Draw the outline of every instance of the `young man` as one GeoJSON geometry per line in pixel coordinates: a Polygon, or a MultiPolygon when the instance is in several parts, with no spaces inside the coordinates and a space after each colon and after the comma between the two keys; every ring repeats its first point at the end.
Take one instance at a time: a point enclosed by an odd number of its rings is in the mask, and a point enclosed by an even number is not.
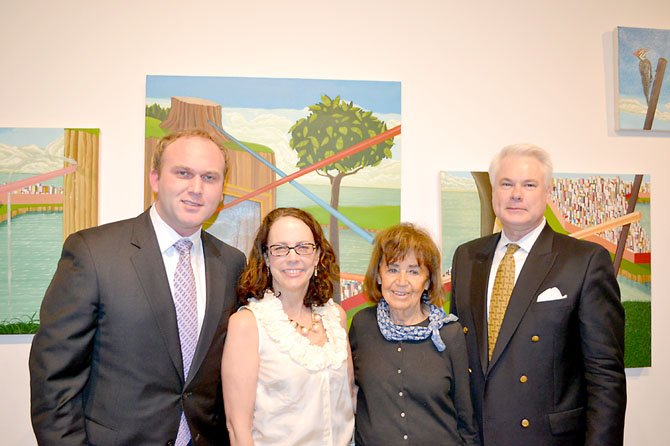
{"type": "Polygon", "coordinates": [[[228,444],[220,381],[220,360],[229,314],[236,304],[235,285],[244,264],[243,254],[201,230],[202,223],[213,214],[221,200],[226,169],[225,151],[206,133],[196,129],[171,134],[160,141],[154,155],[150,183],[157,197],[152,207],[138,217],[74,233],[65,242],[57,270],[43,300],[40,315],[41,326],[33,341],[30,357],[32,423],[39,444],[52,445],[129,444],[228,444]]]}
{"type": "Polygon", "coordinates": [[[504,148],[492,161],[489,172],[493,191],[493,210],[503,226],[501,232],[460,245],[455,254],[452,271],[452,312],[458,315],[466,333],[474,408],[478,418],[482,441],[486,446],[551,445],[622,445],[626,399],[626,379],[623,361],[624,343],[624,314],[618,286],[608,251],[596,244],[579,240],[554,232],[545,221],[544,214],[550,195],[552,168],[549,156],[544,150],[532,145],[517,145],[504,148]]]}

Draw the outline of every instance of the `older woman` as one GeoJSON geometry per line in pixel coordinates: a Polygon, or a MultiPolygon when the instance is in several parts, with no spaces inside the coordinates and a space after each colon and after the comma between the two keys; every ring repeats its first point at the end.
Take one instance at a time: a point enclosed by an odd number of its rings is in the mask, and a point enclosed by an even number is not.
{"type": "Polygon", "coordinates": [[[338,280],[339,272],[332,247],[325,238],[320,226],[310,214],[296,208],[277,208],[265,217],[259,229],[238,287],[238,294],[243,307],[230,318],[222,362],[223,394],[231,445],[289,445],[340,446],[349,444],[353,434],[352,367],[346,332],[346,315],[343,309],[332,301],[334,282],[338,280]]]}
{"type": "Polygon", "coordinates": [[[386,229],[377,235],[363,287],[368,297],[376,306],[362,310],[354,316],[349,336],[354,364],[355,380],[358,387],[355,442],[357,446],[374,445],[475,445],[479,444],[470,396],[467,353],[462,328],[453,315],[446,315],[444,311],[439,252],[429,235],[411,224],[404,223],[386,229]]]}

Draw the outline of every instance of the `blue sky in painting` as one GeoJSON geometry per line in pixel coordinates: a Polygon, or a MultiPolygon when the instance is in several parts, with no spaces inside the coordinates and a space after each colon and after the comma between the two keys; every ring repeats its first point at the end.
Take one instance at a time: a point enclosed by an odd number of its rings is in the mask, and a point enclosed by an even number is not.
{"type": "MultiPolygon", "coordinates": [[[[644,98],[639,70],[639,59],[632,53],[640,48],[646,48],[650,50],[647,57],[651,62],[654,76],[660,56],[670,61],[670,30],[618,27],[618,36],[619,84],[619,90],[620,94],[637,98],[644,102],[644,98]]],[[[670,97],[670,84],[669,79],[670,70],[668,66],[662,89],[660,102],[667,102],[670,97]]]]}
{"type": "Polygon", "coordinates": [[[0,143],[12,146],[19,147],[33,144],[43,148],[54,141],[58,138],[63,136],[64,132],[64,128],[0,128],[0,143]]]}
{"type": "MultiPolygon", "coordinates": [[[[653,76],[656,77],[659,58],[670,60],[670,30],[639,28],[618,27],[616,31],[618,43],[618,66],[617,70],[618,84],[618,107],[619,129],[628,130],[638,130],[643,129],[647,112],[647,102],[644,96],[639,66],[640,60],[632,53],[641,48],[648,49],[647,58],[651,63],[653,76]]],[[[670,131],[670,67],[666,67],[665,74],[653,123],[652,130],[661,131],[670,131]]]]}
{"type": "Polygon", "coordinates": [[[401,113],[401,82],[302,79],[276,78],[211,77],[203,76],[170,76],[148,75],[146,97],[151,98],[167,98],[171,96],[200,97],[211,100],[227,108],[301,109],[320,101],[321,95],[325,94],[333,98],[339,94],[343,100],[352,101],[362,108],[379,113],[401,113]]]}

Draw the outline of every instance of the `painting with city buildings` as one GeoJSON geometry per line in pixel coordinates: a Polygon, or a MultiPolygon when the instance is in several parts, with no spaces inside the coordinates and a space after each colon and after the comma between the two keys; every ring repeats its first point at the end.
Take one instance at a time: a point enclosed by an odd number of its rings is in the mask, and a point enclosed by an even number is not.
{"type": "MultiPolygon", "coordinates": [[[[615,266],[619,264],[617,278],[626,315],[625,350],[625,367],[646,367],[651,365],[651,238],[650,211],[651,185],[649,175],[580,174],[554,173],[551,200],[545,212],[546,221],[555,231],[600,244],[610,252],[615,266]],[[626,231],[625,245],[618,263],[616,255],[621,234],[626,231]]],[[[450,290],[450,269],[454,251],[462,243],[500,230],[491,207],[491,189],[487,172],[441,172],[440,176],[442,196],[441,201],[443,266],[445,286],[450,290]]]]}
{"type": "Polygon", "coordinates": [[[69,234],[98,224],[98,129],[56,128],[0,128],[0,253],[0,334],[21,334],[34,333],[39,325],[38,314],[43,296],[57,265],[63,241],[69,234]]]}

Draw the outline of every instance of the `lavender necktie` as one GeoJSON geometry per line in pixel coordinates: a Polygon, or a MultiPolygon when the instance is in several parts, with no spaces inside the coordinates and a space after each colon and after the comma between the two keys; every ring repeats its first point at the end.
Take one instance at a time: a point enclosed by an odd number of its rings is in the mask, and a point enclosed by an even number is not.
{"type": "MultiPolygon", "coordinates": [[[[197,343],[198,337],[197,306],[197,296],[195,278],[191,264],[190,251],[193,244],[189,239],[181,239],[173,245],[179,254],[179,260],[175,271],[174,282],[174,294],[173,298],[175,307],[183,362],[184,379],[187,379],[197,343]]],[[[189,443],[191,436],[185,416],[182,411],[179,429],[176,441],[176,446],[183,446],[189,443]]]]}

